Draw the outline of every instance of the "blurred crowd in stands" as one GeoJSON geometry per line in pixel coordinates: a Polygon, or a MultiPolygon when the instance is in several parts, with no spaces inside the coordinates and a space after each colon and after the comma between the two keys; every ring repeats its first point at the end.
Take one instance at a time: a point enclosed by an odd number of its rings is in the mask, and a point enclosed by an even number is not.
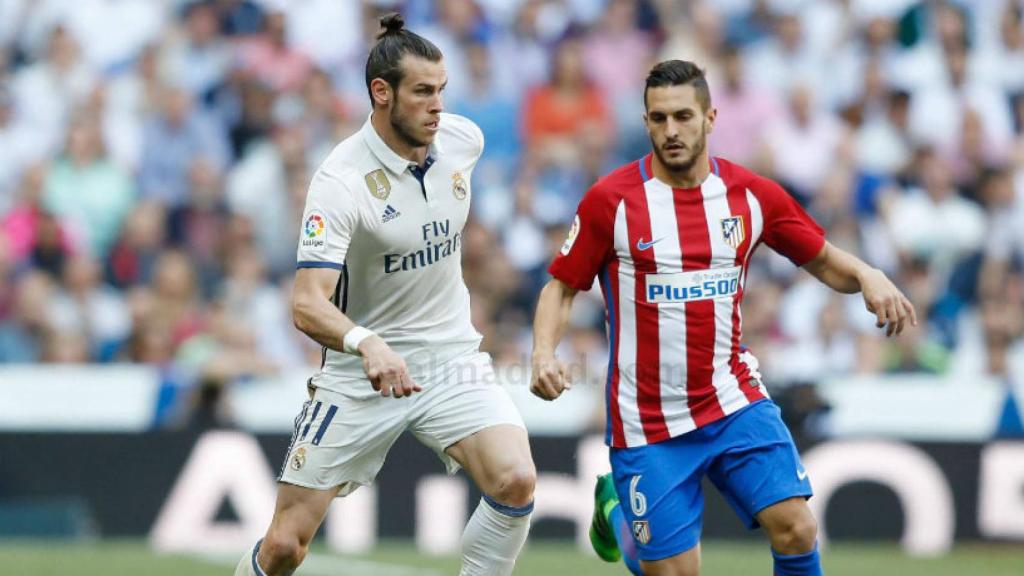
{"type": "MultiPolygon", "coordinates": [[[[1017,0],[692,0],[0,0],[0,362],[80,363],[136,362],[158,366],[174,386],[215,396],[220,385],[319,362],[319,347],[292,328],[288,303],[301,213],[310,176],[334,145],[363,125],[369,110],[363,68],[381,14],[400,9],[410,28],[435,42],[444,53],[449,79],[444,106],[479,123],[488,145],[473,178],[473,216],[465,232],[462,257],[476,325],[498,364],[522,363],[529,351],[532,308],[581,195],[602,174],[648,152],[643,121],[642,83],[652,63],[668,58],[691,59],[706,69],[718,115],[710,151],[777,179],[827,229],[829,239],[889,273],[914,301],[921,324],[898,339],[885,340],[857,296],[837,296],[763,247],[749,278],[743,310],[744,343],[759,357],[769,387],[861,374],[920,372],[971,379],[981,375],[1024,381],[1024,2],[1017,0]]],[[[599,288],[576,300],[574,327],[561,350],[567,358],[580,358],[598,381],[607,357],[599,288]]]]}

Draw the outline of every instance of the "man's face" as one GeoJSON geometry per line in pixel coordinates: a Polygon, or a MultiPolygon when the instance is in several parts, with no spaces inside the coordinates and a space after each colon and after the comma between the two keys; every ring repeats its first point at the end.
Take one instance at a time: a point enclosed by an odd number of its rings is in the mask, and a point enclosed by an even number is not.
{"type": "Polygon", "coordinates": [[[432,62],[422,58],[406,55],[401,62],[404,75],[399,87],[393,93],[389,119],[397,135],[413,147],[424,147],[432,143],[439,128],[440,114],[443,110],[441,94],[447,83],[447,78],[443,61],[432,62]]]}
{"type": "Polygon", "coordinates": [[[705,111],[699,101],[695,88],[689,85],[676,85],[651,88],[647,91],[647,112],[644,118],[654,152],[665,167],[674,172],[687,172],[692,168],[706,147],[706,135],[712,131],[716,113],[712,107],[705,111]]]}

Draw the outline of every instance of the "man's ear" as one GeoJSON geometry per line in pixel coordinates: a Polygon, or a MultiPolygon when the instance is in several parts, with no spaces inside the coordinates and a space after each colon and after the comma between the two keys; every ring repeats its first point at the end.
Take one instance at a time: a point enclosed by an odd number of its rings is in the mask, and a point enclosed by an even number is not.
{"type": "Polygon", "coordinates": [[[370,91],[375,105],[379,105],[386,108],[392,101],[394,96],[390,84],[382,78],[374,78],[370,84],[370,91]]]}
{"type": "Polygon", "coordinates": [[[709,134],[713,132],[714,127],[717,116],[717,108],[711,108],[708,113],[705,120],[707,125],[705,132],[709,134]]]}

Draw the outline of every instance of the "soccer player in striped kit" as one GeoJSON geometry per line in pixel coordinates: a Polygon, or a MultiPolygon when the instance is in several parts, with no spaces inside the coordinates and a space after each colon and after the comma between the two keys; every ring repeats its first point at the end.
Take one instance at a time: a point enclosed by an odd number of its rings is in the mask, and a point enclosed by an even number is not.
{"type": "Polygon", "coordinates": [[[603,177],[584,195],[568,237],[549,269],[553,277],[540,294],[534,327],[532,392],[551,401],[570,386],[566,368],[553,353],[565,330],[574,295],[600,281],[606,304],[610,357],[606,389],[607,435],[613,474],[599,478],[591,540],[600,557],[611,562],[623,557],[633,574],[698,575],[703,503],[701,479],[707,475],[749,528],[763,527],[770,541],[776,575],[822,575],[816,543],[816,523],[806,503],[813,491],[792,440],[762,382],[755,357],[741,345],[741,306],[750,256],[763,242],[838,292],[863,294],[866,306],[889,336],[900,333],[907,322],[916,324],[914,307],[882,272],[828,243],[822,230],[779,185],[723,158],[709,157],[706,144],[716,116],[703,72],[694,63],[674,60],[656,64],[645,81],[645,120],[654,152],[603,177]]]}

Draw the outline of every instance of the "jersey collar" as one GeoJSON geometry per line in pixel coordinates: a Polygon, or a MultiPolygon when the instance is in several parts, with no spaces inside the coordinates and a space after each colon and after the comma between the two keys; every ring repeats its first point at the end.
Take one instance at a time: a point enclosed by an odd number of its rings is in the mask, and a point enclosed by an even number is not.
{"type": "MultiPolygon", "coordinates": [[[[385,143],[373,126],[369,115],[361,130],[364,140],[373,154],[389,171],[396,175],[400,175],[416,164],[400,156],[385,143]]],[[[428,148],[427,156],[435,160],[444,152],[438,141],[439,134],[428,148]]]]}

